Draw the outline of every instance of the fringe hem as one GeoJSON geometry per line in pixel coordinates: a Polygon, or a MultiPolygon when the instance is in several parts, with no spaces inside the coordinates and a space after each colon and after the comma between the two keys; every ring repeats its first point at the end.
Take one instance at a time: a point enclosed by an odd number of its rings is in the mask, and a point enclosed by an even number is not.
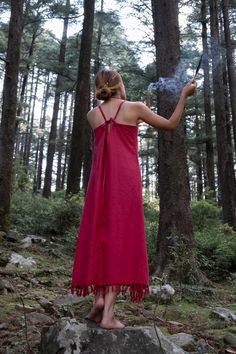
{"type": "Polygon", "coordinates": [[[71,289],[71,293],[76,295],[79,296],[84,296],[84,297],[92,293],[96,296],[99,292],[102,292],[103,296],[109,292],[110,291],[115,291],[119,294],[120,293],[124,294],[129,290],[130,297],[130,301],[133,302],[141,302],[143,298],[144,297],[149,294],[149,286],[145,284],[135,284],[123,285],[119,284],[101,285],[96,285],[93,284],[89,285],[85,285],[73,287],[72,285],[71,289]]]}

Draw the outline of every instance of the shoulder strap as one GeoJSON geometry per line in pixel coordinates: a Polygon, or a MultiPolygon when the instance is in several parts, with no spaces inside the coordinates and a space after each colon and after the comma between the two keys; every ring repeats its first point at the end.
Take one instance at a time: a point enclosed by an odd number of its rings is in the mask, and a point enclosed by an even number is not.
{"type": "MultiPolygon", "coordinates": [[[[122,105],[125,101],[126,100],[122,101],[119,105],[116,113],[114,119],[115,120],[120,110],[122,105]]],[[[105,114],[100,104],[98,107],[105,121],[107,121],[105,114]]]]}
{"type": "Polygon", "coordinates": [[[98,107],[105,121],[106,121],[106,117],[103,110],[100,105],[98,107]]]}
{"type": "Polygon", "coordinates": [[[117,118],[115,117],[117,117],[122,105],[125,101],[122,101],[119,106],[115,115],[114,120],[117,118]]]}

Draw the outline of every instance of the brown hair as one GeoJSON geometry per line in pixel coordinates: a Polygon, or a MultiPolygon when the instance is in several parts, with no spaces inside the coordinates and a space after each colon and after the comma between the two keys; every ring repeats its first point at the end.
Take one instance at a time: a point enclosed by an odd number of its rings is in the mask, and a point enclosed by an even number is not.
{"type": "Polygon", "coordinates": [[[96,75],[95,80],[96,98],[100,100],[104,100],[106,101],[108,100],[117,93],[117,91],[121,86],[123,82],[121,77],[119,73],[115,70],[100,70],[96,75]]]}

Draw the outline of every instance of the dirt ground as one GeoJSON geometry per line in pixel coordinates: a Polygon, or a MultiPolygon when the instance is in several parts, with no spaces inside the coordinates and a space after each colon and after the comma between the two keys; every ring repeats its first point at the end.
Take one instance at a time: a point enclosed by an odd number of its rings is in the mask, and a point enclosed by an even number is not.
{"type": "MultiPolygon", "coordinates": [[[[93,295],[82,298],[68,296],[70,292],[70,281],[73,258],[73,252],[70,248],[70,241],[63,242],[57,237],[46,237],[46,241],[34,243],[28,248],[21,248],[18,241],[3,239],[0,252],[0,353],[8,354],[19,353],[39,353],[38,347],[42,328],[53,323],[62,317],[73,317],[82,322],[86,321],[85,317],[88,313],[93,303],[93,295]],[[25,257],[32,257],[37,264],[30,266],[23,266],[7,265],[10,255],[15,252],[25,257]]],[[[234,273],[231,279],[223,283],[217,283],[211,288],[200,288],[176,283],[171,285],[176,291],[171,301],[165,303],[152,294],[141,303],[131,303],[127,294],[123,296],[118,296],[116,308],[116,315],[126,326],[145,325],[158,326],[165,335],[183,332],[192,334],[197,341],[201,341],[210,353],[236,353],[235,347],[226,339],[230,336],[236,338],[236,321],[225,321],[212,315],[212,310],[217,306],[224,307],[236,313],[236,278],[234,273]]],[[[151,282],[152,286],[158,285],[157,279],[151,282]]]]}

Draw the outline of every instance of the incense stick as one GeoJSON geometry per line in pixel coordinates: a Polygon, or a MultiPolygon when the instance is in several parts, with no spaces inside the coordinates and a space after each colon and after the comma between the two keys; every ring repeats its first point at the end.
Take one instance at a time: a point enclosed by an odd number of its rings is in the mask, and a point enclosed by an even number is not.
{"type": "Polygon", "coordinates": [[[203,57],[203,54],[202,54],[199,60],[195,73],[193,77],[193,79],[194,81],[200,69],[203,57]]]}

